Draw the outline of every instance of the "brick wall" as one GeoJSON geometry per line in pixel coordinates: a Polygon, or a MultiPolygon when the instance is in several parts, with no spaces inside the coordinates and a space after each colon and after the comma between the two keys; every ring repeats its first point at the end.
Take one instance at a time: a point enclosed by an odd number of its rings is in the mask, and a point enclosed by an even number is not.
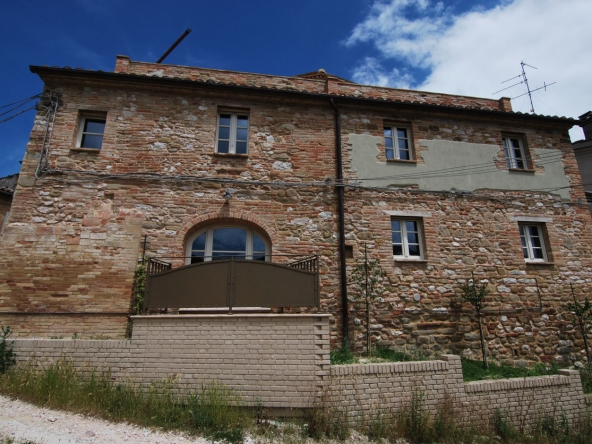
{"type": "Polygon", "coordinates": [[[397,412],[410,407],[414,394],[422,399],[422,408],[434,415],[442,408],[455,409],[461,420],[476,424],[488,422],[497,408],[516,426],[528,428],[548,414],[559,420],[564,416],[571,422],[577,419],[585,410],[585,402],[578,370],[561,370],[557,376],[551,376],[463,383],[460,357],[453,355],[442,355],[441,360],[433,361],[363,365],[331,366],[330,371],[330,384],[326,395],[332,407],[348,413],[354,422],[360,423],[379,412],[397,412]]]}
{"type": "Polygon", "coordinates": [[[201,384],[218,381],[237,391],[248,405],[258,401],[265,406],[279,409],[302,408],[325,404],[333,409],[350,415],[353,422],[360,423],[378,411],[395,412],[410,405],[413,394],[422,396],[424,409],[434,414],[442,405],[458,409],[465,421],[488,421],[496,408],[501,408],[516,425],[529,425],[546,413],[560,419],[563,414],[572,422],[585,408],[585,400],[578,371],[561,370],[559,376],[463,383],[460,356],[442,355],[441,360],[431,361],[339,366],[329,366],[329,317],[325,315],[167,315],[134,317],[134,334],[130,340],[57,340],[16,339],[13,346],[20,363],[32,359],[43,365],[63,357],[70,360],[82,371],[92,368],[111,369],[113,377],[122,380],[131,380],[145,386],[156,380],[173,377],[183,389],[199,389],[201,384]]]}
{"type": "Polygon", "coordinates": [[[139,316],[133,317],[134,326],[133,337],[129,340],[50,340],[18,339],[14,340],[14,350],[20,363],[32,357],[42,363],[53,361],[61,357],[69,358],[80,368],[110,369],[117,379],[130,379],[146,386],[152,381],[172,377],[176,379],[183,388],[196,390],[213,381],[219,381],[241,394],[249,404],[258,400],[267,407],[290,408],[308,406],[314,396],[315,387],[323,378],[329,363],[329,335],[327,315],[246,315],[185,315],[139,316]]]}
{"type": "MultiPolygon", "coordinates": [[[[349,270],[363,255],[364,244],[386,272],[387,292],[373,305],[370,319],[373,341],[400,348],[421,348],[434,353],[464,353],[478,357],[480,347],[472,310],[459,302],[459,284],[474,272],[476,277],[491,282],[485,324],[490,354],[511,364],[557,360],[566,365],[583,362],[581,335],[562,305],[571,298],[568,281],[582,300],[590,290],[592,267],[592,222],[585,206],[581,182],[567,132],[571,121],[510,113],[476,111],[499,109],[499,101],[357,85],[333,78],[284,77],[135,62],[119,56],[115,73],[109,77],[84,71],[43,69],[41,76],[47,90],[62,94],[52,133],[48,162],[53,172],[34,179],[46,124],[43,110],[36,117],[9,220],[0,241],[0,323],[11,326],[17,336],[125,337],[134,273],[146,239],[147,255],[170,258],[175,266],[182,265],[186,239],[193,233],[212,225],[233,224],[253,228],[269,241],[273,261],[282,262],[286,255],[319,255],[321,312],[329,313],[332,345],[337,346],[342,338],[337,202],[335,188],[335,148],[334,117],[325,85],[341,110],[345,192],[345,237],[354,257],[347,262],[349,270]],[[352,136],[377,139],[374,163],[386,163],[383,135],[384,122],[401,122],[410,128],[417,164],[423,164],[429,141],[483,144],[496,152],[489,165],[508,174],[502,143],[504,132],[521,133],[527,150],[544,149],[559,152],[566,182],[574,186],[560,196],[551,192],[498,190],[494,179],[488,188],[461,195],[466,178],[460,173],[451,191],[420,189],[413,183],[380,189],[360,175],[352,161],[352,136]],[[389,211],[423,214],[425,258],[420,262],[393,261],[389,211]],[[229,108],[249,111],[249,152],[246,156],[221,155],[214,151],[218,110],[229,108]],[[523,260],[515,217],[546,218],[550,263],[529,265],[523,260]],[[104,113],[106,121],[102,150],[80,150],[75,146],[80,119],[84,112],[104,113]],[[213,88],[213,83],[259,87],[259,92],[213,88]],[[406,103],[341,100],[345,97],[405,99],[406,103]],[[261,93],[266,88],[312,92],[308,95],[261,93]],[[165,77],[179,77],[196,83],[169,81],[165,77]],[[231,190],[232,199],[224,199],[225,189],[231,190]],[[444,106],[423,108],[416,103],[444,106]]],[[[360,350],[364,345],[365,318],[362,305],[351,300],[351,343],[360,350]]],[[[515,173],[521,177],[544,176],[545,165],[538,165],[535,171],[515,173]]]]}

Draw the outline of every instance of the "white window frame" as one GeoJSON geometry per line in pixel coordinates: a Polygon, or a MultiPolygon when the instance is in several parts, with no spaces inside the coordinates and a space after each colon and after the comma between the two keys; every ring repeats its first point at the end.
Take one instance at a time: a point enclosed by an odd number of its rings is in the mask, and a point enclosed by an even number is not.
{"type": "Polygon", "coordinates": [[[402,255],[395,255],[393,252],[393,258],[396,260],[407,260],[412,261],[414,260],[419,261],[424,260],[425,256],[424,248],[423,225],[423,219],[410,217],[393,217],[391,220],[391,249],[394,244],[392,240],[392,221],[399,221],[401,228],[401,235],[402,255]],[[409,254],[409,241],[407,235],[408,234],[406,222],[415,222],[417,227],[419,253],[419,256],[413,256],[409,254]]]}
{"type": "Polygon", "coordinates": [[[248,111],[226,110],[219,110],[217,118],[217,122],[215,146],[216,153],[223,154],[230,154],[247,155],[249,152],[249,143],[250,121],[250,115],[248,111]],[[236,153],[237,133],[238,125],[237,127],[238,120],[238,116],[246,116],[248,121],[246,129],[247,131],[247,137],[246,141],[240,140],[242,142],[246,142],[246,153],[236,153]],[[221,117],[222,114],[231,116],[230,129],[230,139],[220,139],[221,117]],[[218,150],[220,140],[228,140],[229,144],[229,149],[228,153],[220,152],[218,150]]]}
{"type": "Polygon", "coordinates": [[[265,261],[270,261],[270,247],[266,237],[262,235],[258,232],[246,227],[238,225],[213,225],[205,229],[198,231],[187,240],[185,247],[185,264],[187,265],[191,264],[192,252],[193,252],[192,245],[195,240],[196,239],[203,234],[206,233],[206,237],[204,257],[204,261],[207,262],[212,261],[213,245],[213,240],[214,230],[222,228],[233,228],[245,230],[247,234],[246,239],[246,250],[245,255],[247,260],[253,260],[253,234],[257,235],[263,242],[265,246],[265,261]]]}
{"type": "Polygon", "coordinates": [[[520,222],[519,227],[521,242],[521,247],[524,257],[525,249],[527,257],[524,258],[526,262],[548,262],[548,254],[545,241],[545,228],[544,224],[536,223],[530,223],[520,222]],[[529,229],[531,227],[535,227],[538,233],[537,237],[540,241],[541,246],[537,248],[534,244],[534,240],[529,229]],[[535,249],[540,249],[542,253],[543,258],[536,258],[534,252],[535,249]]]}
{"type": "Polygon", "coordinates": [[[518,136],[504,136],[503,139],[504,152],[507,162],[508,169],[528,169],[527,162],[526,154],[522,138],[518,136]],[[520,159],[515,155],[517,150],[520,154],[520,159]],[[518,141],[518,147],[514,146],[514,141],[518,141]],[[523,166],[519,166],[519,162],[521,162],[523,166]]]}
{"type": "Polygon", "coordinates": [[[88,113],[84,113],[80,115],[79,122],[78,134],[76,146],[78,148],[98,150],[102,149],[106,127],[107,119],[106,113],[96,114],[88,113]],[[101,143],[101,147],[99,148],[86,147],[82,146],[82,141],[85,134],[92,135],[100,135],[102,138],[101,143]],[[87,120],[103,121],[104,125],[103,133],[96,133],[84,132],[84,128],[87,120]]]}
{"type": "Polygon", "coordinates": [[[391,137],[389,137],[383,133],[384,138],[385,150],[385,155],[387,160],[414,160],[414,155],[411,134],[411,130],[409,126],[401,125],[395,125],[385,124],[383,130],[390,129],[391,133],[391,137]],[[399,143],[398,130],[404,130],[406,135],[405,139],[407,142],[407,150],[402,151],[408,151],[409,159],[401,159],[401,150],[399,143]],[[387,146],[387,139],[391,140],[392,148],[387,146]],[[392,151],[394,156],[389,158],[388,151],[392,151]]]}

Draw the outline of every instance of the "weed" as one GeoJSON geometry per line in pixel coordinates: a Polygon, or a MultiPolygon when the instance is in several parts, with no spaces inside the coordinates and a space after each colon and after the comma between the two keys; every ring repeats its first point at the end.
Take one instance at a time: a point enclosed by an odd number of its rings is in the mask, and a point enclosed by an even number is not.
{"type": "Polygon", "coordinates": [[[403,410],[402,417],[406,432],[405,437],[407,437],[421,443],[428,441],[430,437],[429,428],[429,414],[424,410],[425,393],[417,389],[413,389],[412,393],[411,404],[409,408],[403,410]]]}
{"type": "Polygon", "coordinates": [[[350,348],[348,344],[344,342],[339,349],[331,350],[330,355],[330,361],[332,365],[338,365],[351,364],[359,362],[359,360],[353,353],[350,348]]]}
{"type": "Polygon", "coordinates": [[[147,269],[146,265],[147,259],[146,257],[143,257],[140,266],[139,264],[134,273],[134,282],[132,300],[132,310],[134,314],[139,314],[143,313],[144,307],[144,298],[146,285],[147,269]]]}
{"type": "Polygon", "coordinates": [[[548,367],[542,364],[538,364],[532,367],[524,368],[513,367],[505,364],[498,364],[490,363],[487,369],[484,369],[482,362],[466,359],[462,359],[462,366],[463,378],[465,382],[475,381],[489,379],[516,378],[521,378],[535,376],[541,376],[554,375],[558,373],[559,368],[555,363],[548,367]]]}
{"type": "Polygon", "coordinates": [[[312,407],[306,410],[304,415],[306,435],[314,439],[333,438],[344,440],[349,436],[351,427],[349,421],[349,414],[347,408],[338,406],[332,399],[329,388],[325,387],[315,401],[312,407]]]}
{"type": "Polygon", "coordinates": [[[492,426],[495,433],[500,437],[503,442],[508,443],[513,441],[509,441],[514,438],[517,434],[516,430],[512,423],[508,420],[508,416],[507,412],[497,408],[494,412],[492,419],[492,426]]]}
{"type": "Polygon", "coordinates": [[[592,393],[592,363],[588,363],[584,368],[580,369],[580,374],[583,390],[586,394],[592,393]]]}
{"type": "Polygon", "coordinates": [[[15,355],[12,349],[13,342],[8,342],[7,339],[11,334],[12,332],[9,326],[0,326],[0,374],[4,373],[11,367],[16,363],[15,355]]]}
{"type": "Polygon", "coordinates": [[[202,433],[207,436],[216,436],[229,442],[239,442],[244,430],[252,422],[248,411],[240,408],[241,398],[231,390],[217,382],[202,386],[201,390],[193,393],[184,393],[175,381],[169,380],[157,381],[145,390],[139,389],[129,381],[116,382],[109,371],[98,371],[88,368],[85,375],[75,369],[70,361],[60,360],[42,369],[38,368],[32,363],[13,368],[0,377],[0,392],[44,407],[62,409],[98,416],[114,421],[126,421],[144,426],[156,426],[166,429],[176,429],[202,433]]]}

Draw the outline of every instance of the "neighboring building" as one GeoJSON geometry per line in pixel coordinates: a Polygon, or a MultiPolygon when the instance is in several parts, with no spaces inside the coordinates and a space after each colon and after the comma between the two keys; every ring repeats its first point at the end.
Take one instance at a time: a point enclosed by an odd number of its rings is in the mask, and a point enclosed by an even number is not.
{"type": "Polygon", "coordinates": [[[586,199],[591,212],[592,214],[592,112],[590,111],[580,116],[580,124],[584,131],[585,140],[577,141],[572,144],[572,145],[577,161],[583,184],[586,195],[586,199]]]}
{"type": "Polygon", "coordinates": [[[18,174],[11,175],[0,178],[0,233],[3,231],[4,223],[9,214],[13,198],[15,186],[18,179],[18,174]]]}
{"type": "Polygon", "coordinates": [[[10,325],[18,336],[124,336],[127,324],[134,272],[145,246],[147,255],[171,262],[174,267],[226,254],[284,262],[293,255],[318,255],[320,264],[320,311],[332,313],[331,339],[336,346],[349,325],[349,337],[357,348],[363,347],[365,317],[361,305],[351,300],[343,312],[344,274],[363,256],[364,244],[386,272],[386,292],[375,302],[370,321],[374,339],[400,348],[419,347],[435,351],[480,352],[471,310],[460,302],[458,286],[472,276],[488,280],[492,291],[485,308],[488,347],[493,355],[507,359],[580,361],[581,339],[562,306],[571,298],[569,282],[579,298],[588,293],[592,277],[591,220],[568,133],[578,120],[514,113],[508,98],[497,100],[359,85],[321,71],[286,77],[137,62],[118,55],[115,72],[36,66],[30,68],[45,82],[44,102],[33,127],[9,220],[1,239],[0,324],[10,325]],[[42,143],[46,127],[51,135],[42,143]]]}

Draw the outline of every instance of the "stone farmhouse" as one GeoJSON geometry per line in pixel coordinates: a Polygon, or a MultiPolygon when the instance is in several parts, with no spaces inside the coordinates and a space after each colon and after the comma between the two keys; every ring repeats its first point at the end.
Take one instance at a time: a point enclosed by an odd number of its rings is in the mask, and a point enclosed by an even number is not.
{"type": "Polygon", "coordinates": [[[9,325],[19,337],[124,337],[129,324],[134,273],[144,254],[166,269],[202,269],[201,274],[185,275],[182,289],[202,302],[173,302],[180,279],[172,278],[161,285],[158,309],[181,314],[195,307],[224,309],[226,302],[208,302],[209,293],[253,292],[222,272],[202,272],[213,259],[252,260],[278,265],[252,281],[266,302],[259,304],[272,312],[317,312],[330,314],[330,337],[333,348],[346,336],[357,349],[365,347],[365,305],[355,298],[347,276],[366,251],[386,271],[385,292],[371,305],[370,324],[373,340],[394,347],[480,355],[479,335],[471,307],[461,302],[459,286],[472,277],[489,283],[484,325],[490,355],[515,363],[558,360],[568,365],[582,360],[582,338],[563,305],[574,296],[583,299],[592,286],[592,222],[568,132],[579,120],[513,112],[508,97],[497,100],[360,85],[322,71],[289,77],[139,62],[118,55],[114,72],[40,66],[30,68],[45,84],[10,211],[0,239],[0,324],[9,325]],[[315,255],[315,304],[283,303],[283,293],[291,293],[292,283],[277,270],[315,255]]]}

